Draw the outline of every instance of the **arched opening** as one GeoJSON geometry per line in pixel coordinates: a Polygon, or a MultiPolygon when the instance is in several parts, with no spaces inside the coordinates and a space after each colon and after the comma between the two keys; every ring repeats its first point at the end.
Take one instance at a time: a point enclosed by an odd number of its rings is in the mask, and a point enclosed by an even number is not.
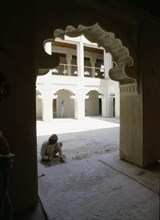
{"type": "Polygon", "coordinates": [[[101,111],[101,102],[100,100],[102,99],[99,99],[99,93],[96,91],[90,91],[87,95],[88,98],[85,101],[85,115],[88,116],[100,116],[101,114],[100,115],[101,111]]]}
{"type": "MultiPolygon", "coordinates": [[[[65,76],[65,78],[58,78],[61,79],[55,85],[58,92],[54,93],[56,101],[51,101],[54,102],[54,113],[52,103],[52,115],[56,114],[56,117],[62,117],[60,109],[61,109],[60,104],[64,101],[63,105],[65,110],[63,117],[75,117],[77,119],[83,119],[87,115],[101,115],[104,117],[114,117],[118,115],[117,112],[119,101],[116,102],[119,92],[114,87],[114,83],[108,81],[108,85],[105,84],[108,79],[119,84],[121,88],[127,85],[132,86],[131,93],[138,94],[137,78],[130,72],[126,74],[126,67],[133,66],[133,60],[127,48],[123,46],[121,40],[115,38],[114,33],[104,31],[100,25],[96,23],[94,26],[87,27],[80,25],[76,28],[72,26],[67,26],[65,30],[57,29],[54,32],[53,39],[48,39],[43,43],[47,53],[51,55],[59,56],[59,62],[52,66],[50,77],[50,79],[56,80],[55,76],[59,74],[59,77],[65,76]],[[63,84],[67,83],[65,87],[72,88],[74,95],[72,101],[68,92],[57,89],[60,81],[63,84]],[[87,41],[92,42],[92,50],[86,46],[87,41]],[[90,53],[93,51],[98,54],[97,57],[90,57],[90,53]],[[89,100],[86,99],[85,95],[89,90],[94,90],[88,94],[89,100]],[[64,50],[59,50],[58,45],[62,46],[64,50]],[[64,39],[68,40],[68,44],[63,42],[64,39]],[[66,54],[65,48],[69,48],[66,54]],[[99,47],[95,49],[95,44],[99,47]],[[89,81],[91,77],[94,80],[89,81]],[[75,82],[79,81],[75,86],[75,82]],[[101,91],[99,95],[97,91],[101,91]],[[76,47],[78,52],[76,54],[76,47]],[[103,53],[102,47],[105,52],[103,53]],[[72,76],[77,76],[78,78],[72,76]],[[69,52],[72,51],[72,54],[69,52]],[[92,83],[92,86],[89,84],[92,83]]],[[[42,69],[39,74],[43,76],[47,71],[42,69]]]]}
{"type": "MultiPolygon", "coordinates": [[[[137,94],[137,88],[136,79],[133,78],[126,75],[125,70],[125,66],[128,65],[132,65],[132,59],[129,55],[129,53],[127,49],[123,47],[120,41],[118,40],[117,42],[116,40],[111,33],[111,38],[113,37],[113,39],[105,44],[105,42],[101,42],[101,38],[95,38],[95,40],[92,34],[91,36],[89,32],[93,29],[91,28],[85,29],[82,31],[81,31],[83,28],[84,27],[79,28],[80,32],[87,35],[88,34],[90,38],[92,36],[94,42],[100,42],[99,44],[101,45],[113,55],[114,63],[113,67],[114,68],[110,69],[109,74],[110,78],[111,78],[119,82],[121,86],[122,85],[125,85],[132,84],[133,88],[132,92],[135,94],[137,94]],[[108,45],[108,43],[112,44],[113,42],[114,46],[108,45]],[[117,49],[115,45],[115,44],[117,43],[118,44],[117,49]],[[85,31],[86,29],[86,33],[85,31]],[[118,49],[118,53],[117,51],[118,49]]],[[[108,101],[111,101],[111,105],[108,106],[113,109],[109,109],[109,113],[113,116],[115,115],[115,94],[111,94],[109,97],[110,100],[108,101]]],[[[77,35],[77,30],[67,27],[69,28],[65,30],[67,31],[59,31],[59,32],[61,36],[61,33],[65,35],[66,33],[70,35],[70,34],[74,36],[74,34],[77,35]]],[[[90,72],[88,70],[87,72],[87,76],[90,76],[90,72]]],[[[110,34],[106,34],[104,38],[107,36],[108,36],[109,38],[110,34]]],[[[91,95],[92,96],[94,97],[93,93],[93,91],[91,95]]],[[[98,29],[98,27],[94,33],[96,35],[95,33],[98,29]]],[[[77,98],[77,94],[76,93],[75,98],[77,98]]],[[[102,98],[103,100],[103,95],[105,94],[102,94],[102,98]]],[[[123,87],[125,91],[125,89],[123,86],[122,89],[123,87]]],[[[102,33],[99,34],[102,35],[102,33]]],[[[80,72],[76,73],[79,74],[79,73],[80,72]]],[[[96,106],[97,108],[97,103],[96,106]]]]}
{"type": "MultiPolygon", "coordinates": [[[[126,67],[133,66],[133,60],[127,48],[123,46],[121,40],[115,38],[114,33],[106,32],[97,22],[94,26],[87,27],[80,25],[76,28],[72,26],[67,26],[65,30],[57,29],[54,32],[53,39],[47,39],[44,43],[44,47],[46,51],[50,56],[54,55],[59,57],[59,62],[52,66],[49,78],[52,82],[51,84],[55,83],[56,93],[53,88],[52,91],[54,97],[52,101],[52,115],[56,115],[56,117],[74,117],[77,119],[83,119],[85,115],[96,116],[101,114],[104,117],[114,117],[119,116],[117,109],[120,102],[117,97],[119,97],[119,91],[115,87],[115,81],[120,85],[121,91],[128,85],[132,87],[131,92],[136,95],[138,94],[137,78],[130,72],[126,74],[126,67]],[[61,113],[61,102],[65,110],[62,116],[61,113]],[[90,48],[86,45],[89,40],[93,46],[90,48]],[[69,94],[69,90],[75,91],[73,94],[69,94]],[[98,55],[90,57],[93,52],[98,55]],[[96,43],[99,48],[94,48],[96,43]],[[63,41],[64,39],[69,41],[67,43],[63,41]],[[60,87],[59,83],[65,85],[60,87]],[[58,46],[62,47],[63,50],[59,48],[58,46]],[[65,91],[64,88],[68,88],[65,91]],[[89,99],[87,99],[86,93],[89,99]]],[[[42,77],[46,72],[46,70],[41,69],[40,74],[42,77]]],[[[47,80],[48,84],[49,80],[47,80]]]]}
{"type": "Polygon", "coordinates": [[[61,89],[56,92],[56,97],[58,98],[54,99],[53,100],[54,106],[53,111],[54,109],[53,114],[53,119],[55,114],[55,118],[74,118],[74,100],[72,99],[71,98],[72,93],[70,91],[63,89],[61,89]]]}

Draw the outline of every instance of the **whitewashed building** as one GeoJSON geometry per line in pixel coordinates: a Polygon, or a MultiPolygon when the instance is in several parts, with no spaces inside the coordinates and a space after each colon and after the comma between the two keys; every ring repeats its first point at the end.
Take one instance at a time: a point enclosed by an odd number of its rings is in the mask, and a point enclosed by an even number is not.
{"type": "Polygon", "coordinates": [[[37,119],[47,121],[61,117],[61,104],[64,100],[64,118],[68,117],[78,119],[82,119],[86,116],[91,116],[114,117],[119,118],[120,113],[119,104],[119,83],[110,79],[108,73],[114,64],[113,63],[111,54],[106,51],[102,48],[99,48],[96,44],[89,41],[82,35],[78,37],[72,38],[67,36],[63,39],[56,38],[54,42],[47,42],[45,45],[45,49],[48,54],[55,52],[59,54],[60,61],[59,65],[55,68],[47,71],[46,75],[41,75],[37,77],[36,86],[36,105],[37,119]]]}

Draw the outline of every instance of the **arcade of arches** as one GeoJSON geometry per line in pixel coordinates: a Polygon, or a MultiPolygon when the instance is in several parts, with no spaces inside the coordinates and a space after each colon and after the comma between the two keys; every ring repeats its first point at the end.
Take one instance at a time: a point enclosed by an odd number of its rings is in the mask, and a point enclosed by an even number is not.
{"type": "MultiPolygon", "coordinates": [[[[61,63],[57,52],[54,52],[50,55],[45,52],[43,45],[50,39],[53,43],[56,38],[64,39],[64,36],[75,37],[83,35],[90,41],[97,44],[111,54],[114,64],[109,71],[109,75],[110,79],[119,83],[120,93],[120,159],[130,162],[139,166],[145,168],[156,162],[160,159],[160,137],[159,133],[160,127],[160,102],[157,101],[160,96],[160,79],[159,75],[160,71],[159,61],[160,53],[160,24],[158,18],[147,14],[141,14],[139,10],[134,9],[120,4],[121,1],[101,1],[93,0],[94,5],[87,1],[81,1],[77,0],[73,1],[49,1],[51,0],[27,2],[23,5],[19,5],[19,1],[15,0],[13,7],[8,7],[7,1],[4,5],[4,9],[1,14],[3,22],[1,26],[1,51],[0,68],[10,83],[11,87],[11,95],[1,104],[1,122],[3,130],[6,131],[8,140],[12,147],[13,151],[16,155],[16,161],[11,176],[10,190],[15,209],[18,211],[36,204],[38,196],[37,162],[36,139],[36,91],[35,87],[37,75],[41,75],[45,76],[49,69],[54,69],[61,63]],[[31,5],[36,3],[36,13],[34,5],[31,5]]],[[[96,88],[85,93],[85,95],[93,95],[93,91],[101,96],[101,91],[96,88]]],[[[64,87],[68,94],[75,98],[75,93],[64,87]]],[[[58,94],[53,93],[52,100],[58,94]]],[[[88,80],[92,78],[86,77],[88,80]]],[[[103,107],[101,110],[103,115],[103,107]]],[[[57,93],[61,90],[56,90],[57,93]]]]}
{"type": "Polygon", "coordinates": [[[66,41],[56,41],[52,44],[46,43],[45,47],[46,51],[56,51],[60,57],[60,64],[56,68],[49,70],[47,74],[42,75],[42,69],[40,76],[37,76],[36,87],[36,101],[37,119],[48,121],[54,118],[61,117],[60,110],[61,112],[61,102],[64,101],[64,107],[65,109],[63,117],[72,117],[78,119],[82,119],[86,116],[93,116],[100,115],[104,117],[114,117],[119,118],[119,84],[109,78],[109,71],[113,68],[113,63],[111,54],[106,52],[102,49],[97,48],[97,45],[90,42],[82,35],[75,38],[70,38],[65,35],[66,41]]]}

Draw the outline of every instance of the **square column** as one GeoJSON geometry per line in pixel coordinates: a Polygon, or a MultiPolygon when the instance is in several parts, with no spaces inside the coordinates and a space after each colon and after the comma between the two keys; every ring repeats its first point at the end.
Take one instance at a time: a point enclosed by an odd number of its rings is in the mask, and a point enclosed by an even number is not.
{"type": "Polygon", "coordinates": [[[109,71],[112,67],[112,57],[110,53],[106,53],[104,49],[104,68],[105,72],[104,73],[104,77],[105,79],[109,79],[109,74],[108,76],[109,71]]]}
{"type": "Polygon", "coordinates": [[[142,124],[143,126],[142,105],[142,99],[141,95],[138,94],[136,84],[126,84],[124,85],[120,85],[120,158],[126,161],[130,162],[139,166],[142,167],[144,166],[143,161],[143,129],[142,124]]]}
{"type": "Polygon", "coordinates": [[[49,121],[53,119],[52,101],[51,90],[50,77],[46,82],[45,80],[43,87],[44,87],[43,89],[42,104],[42,120],[45,121],[49,121]]]}
{"type": "MultiPolygon", "coordinates": [[[[75,118],[78,119],[84,119],[85,117],[85,106],[84,89],[84,84],[83,80],[79,80],[79,85],[77,87],[77,98],[75,100],[75,118]]],[[[77,45],[77,59],[78,77],[84,77],[84,46],[83,38],[82,34],[79,38],[81,39],[77,45]]]]}
{"type": "Polygon", "coordinates": [[[84,88],[83,81],[82,83],[80,79],[79,85],[77,87],[77,95],[75,99],[75,118],[79,120],[80,119],[84,119],[85,117],[85,101],[84,88]]]}
{"type": "Polygon", "coordinates": [[[78,77],[83,77],[84,75],[84,49],[83,40],[82,36],[80,36],[80,40],[78,44],[77,45],[77,59],[78,73],[78,77]]]}

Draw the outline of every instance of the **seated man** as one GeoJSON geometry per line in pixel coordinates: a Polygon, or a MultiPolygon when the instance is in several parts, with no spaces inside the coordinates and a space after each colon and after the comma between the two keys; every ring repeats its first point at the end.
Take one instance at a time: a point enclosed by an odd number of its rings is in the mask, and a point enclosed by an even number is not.
{"type": "Polygon", "coordinates": [[[45,161],[50,162],[55,158],[59,157],[59,158],[61,162],[65,162],[63,158],[64,157],[62,153],[62,149],[61,149],[63,144],[61,143],[63,142],[58,142],[58,136],[55,134],[54,134],[50,136],[48,140],[43,142],[41,149],[41,155],[42,161],[45,161]],[[59,156],[55,154],[59,153],[59,156]]]}

